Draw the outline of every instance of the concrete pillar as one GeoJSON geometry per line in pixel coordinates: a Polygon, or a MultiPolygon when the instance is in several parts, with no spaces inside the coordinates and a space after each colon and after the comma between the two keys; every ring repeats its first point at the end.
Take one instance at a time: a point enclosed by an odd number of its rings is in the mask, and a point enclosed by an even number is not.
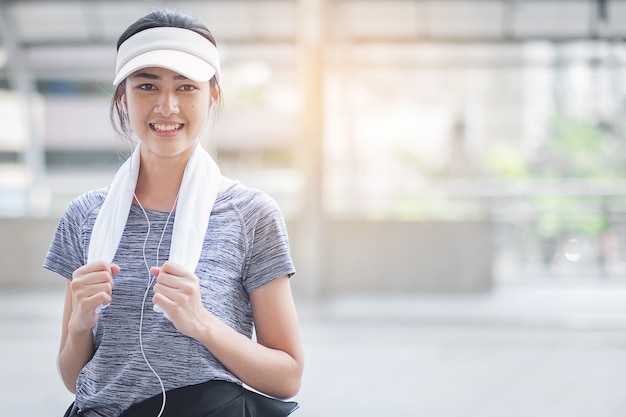
{"type": "Polygon", "coordinates": [[[27,168],[29,176],[29,189],[24,191],[27,195],[28,205],[26,215],[41,216],[47,214],[48,200],[44,184],[45,166],[45,149],[42,129],[43,125],[43,111],[41,102],[38,98],[35,80],[25,64],[22,52],[15,38],[16,30],[6,13],[6,6],[0,2],[0,40],[7,53],[7,66],[8,80],[12,89],[18,92],[23,97],[23,106],[26,116],[29,141],[24,146],[21,160],[27,168]]]}
{"type": "Polygon", "coordinates": [[[299,160],[305,176],[305,186],[298,224],[298,240],[293,243],[297,248],[297,252],[303,255],[297,262],[298,276],[305,298],[314,301],[322,295],[326,276],[324,255],[325,227],[323,201],[323,133],[324,129],[323,104],[323,55],[325,0],[298,0],[298,25],[299,71],[302,95],[301,124],[301,133],[299,151],[299,160]]]}

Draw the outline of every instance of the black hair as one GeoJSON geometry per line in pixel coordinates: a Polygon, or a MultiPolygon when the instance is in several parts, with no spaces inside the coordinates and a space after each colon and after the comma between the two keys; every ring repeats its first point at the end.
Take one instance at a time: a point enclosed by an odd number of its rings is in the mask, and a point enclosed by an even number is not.
{"type": "MultiPolygon", "coordinates": [[[[116,50],[119,50],[121,44],[134,35],[144,30],[153,28],[166,27],[171,27],[191,30],[199,34],[217,46],[215,39],[209,29],[201,22],[193,17],[176,10],[163,9],[154,11],[140,18],[130,25],[120,36],[116,44],[116,50]]],[[[130,137],[130,129],[128,116],[123,107],[121,102],[125,89],[126,80],[122,80],[117,86],[111,101],[109,114],[112,126],[116,132],[122,136],[130,137]]],[[[212,90],[220,91],[219,83],[215,75],[210,81],[210,86],[212,90]]],[[[218,95],[219,102],[221,95],[218,95]]]]}

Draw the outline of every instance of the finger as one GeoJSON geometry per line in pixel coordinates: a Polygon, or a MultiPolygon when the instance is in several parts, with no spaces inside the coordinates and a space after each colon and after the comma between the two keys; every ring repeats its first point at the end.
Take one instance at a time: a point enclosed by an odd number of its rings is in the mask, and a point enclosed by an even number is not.
{"type": "Polygon", "coordinates": [[[110,271],[110,267],[106,262],[102,261],[98,261],[90,263],[84,265],[74,271],[73,275],[81,276],[82,275],[86,275],[93,272],[102,271],[110,271]]]}
{"type": "Polygon", "coordinates": [[[155,293],[152,298],[153,306],[154,304],[153,310],[158,313],[161,313],[172,322],[172,317],[177,314],[177,304],[173,301],[164,295],[160,293],[155,293]]]}
{"type": "Polygon", "coordinates": [[[111,294],[104,292],[99,292],[85,299],[84,305],[86,309],[90,311],[95,310],[99,306],[107,305],[111,303],[112,299],[111,294]]]}
{"type": "Polygon", "coordinates": [[[178,288],[183,280],[184,282],[184,277],[179,275],[173,274],[171,270],[167,272],[164,268],[160,268],[156,277],[156,283],[165,286],[173,288],[178,288]]]}
{"type": "Polygon", "coordinates": [[[75,277],[70,284],[70,288],[75,302],[82,304],[84,300],[96,294],[101,293],[107,294],[110,298],[112,294],[113,288],[113,281],[111,277],[106,277],[95,279],[92,277],[75,277]]]}
{"type": "Polygon", "coordinates": [[[155,299],[159,299],[160,297],[173,305],[180,306],[188,304],[195,293],[193,286],[185,282],[178,277],[174,277],[174,282],[177,282],[176,286],[172,286],[158,282],[154,285],[153,289],[155,296],[161,296],[155,299]]]}
{"type": "Polygon", "coordinates": [[[169,309],[175,306],[176,305],[175,301],[174,301],[165,294],[162,292],[155,292],[152,298],[153,303],[162,307],[165,309],[169,309]]]}
{"type": "Polygon", "coordinates": [[[177,281],[181,280],[176,278],[179,278],[168,274],[161,271],[156,277],[156,280],[155,287],[158,285],[166,287],[176,288],[177,286],[177,281]]]}
{"type": "Polygon", "coordinates": [[[90,282],[98,282],[113,281],[113,276],[117,274],[120,270],[119,266],[112,264],[110,265],[100,262],[88,264],[83,266],[74,271],[72,275],[72,280],[90,282]]]}
{"type": "Polygon", "coordinates": [[[177,288],[170,286],[159,281],[154,285],[153,289],[154,295],[159,294],[168,299],[173,301],[176,297],[176,294],[178,290],[177,288]]]}
{"type": "Polygon", "coordinates": [[[100,286],[106,288],[113,289],[114,282],[113,278],[109,273],[105,272],[98,272],[82,276],[77,276],[72,279],[70,286],[73,291],[79,291],[83,289],[91,292],[91,293],[99,291],[100,286]]]}
{"type": "Polygon", "coordinates": [[[176,297],[186,297],[193,296],[199,289],[199,283],[195,276],[184,276],[184,277],[161,273],[157,278],[154,288],[154,292],[163,292],[171,299],[176,300],[176,297]]]}
{"type": "Polygon", "coordinates": [[[111,303],[112,299],[111,295],[106,292],[98,292],[93,294],[88,295],[84,294],[75,298],[73,305],[73,309],[77,314],[84,315],[90,315],[94,313],[98,313],[98,307],[105,306],[111,303]]]}
{"type": "Polygon", "coordinates": [[[97,273],[99,274],[93,274],[86,276],[74,278],[70,284],[71,291],[75,293],[85,291],[91,293],[99,292],[102,291],[111,292],[113,288],[113,279],[109,274],[97,273]]]}
{"type": "Polygon", "coordinates": [[[162,264],[161,271],[175,276],[183,276],[190,275],[190,272],[185,268],[181,265],[173,261],[172,261],[167,260],[163,265],[162,264]]]}
{"type": "Polygon", "coordinates": [[[110,266],[110,271],[113,276],[117,275],[120,272],[121,268],[116,264],[111,263],[110,266]]]}

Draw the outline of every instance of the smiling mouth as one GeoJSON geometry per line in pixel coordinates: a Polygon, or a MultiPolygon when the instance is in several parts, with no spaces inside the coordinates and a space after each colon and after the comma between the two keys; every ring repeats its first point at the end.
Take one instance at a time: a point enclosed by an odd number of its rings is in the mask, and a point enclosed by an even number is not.
{"type": "Polygon", "coordinates": [[[166,125],[162,124],[150,123],[150,126],[152,130],[159,132],[173,132],[181,130],[184,125],[182,124],[168,124],[166,125]]]}

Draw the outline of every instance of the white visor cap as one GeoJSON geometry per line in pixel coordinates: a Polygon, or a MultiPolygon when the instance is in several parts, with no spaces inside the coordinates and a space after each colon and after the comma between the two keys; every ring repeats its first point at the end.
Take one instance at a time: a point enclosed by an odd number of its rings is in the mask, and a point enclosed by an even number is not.
{"type": "Polygon", "coordinates": [[[158,27],[144,30],[130,37],[120,45],[117,55],[115,77],[112,85],[116,86],[134,72],[142,68],[155,67],[165,68],[178,73],[196,82],[207,82],[215,75],[219,80],[220,72],[220,65],[218,51],[214,44],[200,34],[187,29],[167,27],[158,27]]]}

